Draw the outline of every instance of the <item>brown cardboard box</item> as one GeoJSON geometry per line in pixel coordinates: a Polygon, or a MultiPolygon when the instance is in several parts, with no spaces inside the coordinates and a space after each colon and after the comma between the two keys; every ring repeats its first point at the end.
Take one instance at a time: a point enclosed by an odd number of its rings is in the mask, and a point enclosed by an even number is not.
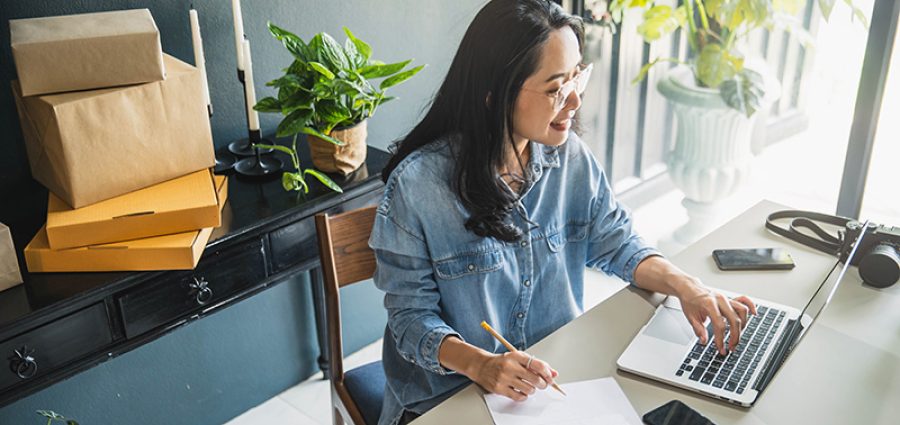
{"type": "Polygon", "coordinates": [[[78,209],[73,209],[53,194],[49,195],[46,229],[49,245],[54,250],[138,239],[190,231],[202,228],[219,226],[222,221],[212,174],[208,169],[194,173],[78,209]]]}
{"type": "MultiPolygon", "coordinates": [[[[60,250],[50,250],[45,227],[41,229],[24,251],[27,268],[31,273],[44,272],[132,271],[169,270],[190,270],[196,266],[214,228],[206,228],[194,231],[129,241],[60,250]]],[[[227,199],[227,179],[216,175],[221,209],[227,199]]]]}
{"type": "Polygon", "coordinates": [[[192,66],[166,55],[165,60],[168,75],[167,80],[125,87],[22,98],[17,83],[13,81],[13,89],[33,177],[75,209],[213,166],[215,161],[208,115],[202,91],[200,72],[192,66]]]}
{"type": "Polygon", "coordinates": [[[7,289],[22,283],[22,279],[18,264],[17,256],[14,247],[10,231],[8,227],[0,222],[0,291],[7,289]]]}
{"type": "Polygon", "coordinates": [[[25,96],[128,85],[163,80],[165,76],[159,33],[149,10],[145,9],[119,11],[26,19],[10,19],[10,39],[13,57],[21,84],[21,93],[25,96]]]}

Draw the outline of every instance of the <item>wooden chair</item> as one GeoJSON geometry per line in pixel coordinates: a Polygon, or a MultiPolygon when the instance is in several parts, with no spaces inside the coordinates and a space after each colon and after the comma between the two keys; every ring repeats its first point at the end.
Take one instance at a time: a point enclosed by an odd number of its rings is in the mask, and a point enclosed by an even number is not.
{"type": "Polygon", "coordinates": [[[323,276],[326,311],[327,337],[331,378],[333,424],[376,425],[381,411],[385,382],[381,360],[345,372],[343,368],[342,336],[339,289],[343,287],[371,278],[375,270],[374,252],[367,246],[375,216],[375,207],[366,207],[331,216],[322,213],[315,216],[323,276]]]}

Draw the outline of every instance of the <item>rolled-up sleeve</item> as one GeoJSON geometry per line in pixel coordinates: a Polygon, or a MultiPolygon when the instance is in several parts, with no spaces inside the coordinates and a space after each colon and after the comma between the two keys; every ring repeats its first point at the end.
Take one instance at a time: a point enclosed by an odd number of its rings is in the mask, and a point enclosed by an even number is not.
{"type": "Polygon", "coordinates": [[[388,327],[396,343],[396,349],[403,359],[434,373],[443,375],[455,373],[441,366],[438,359],[439,348],[444,338],[450,335],[460,336],[440,316],[440,297],[424,238],[408,223],[403,223],[391,216],[395,214],[405,215],[401,211],[380,208],[377,214],[369,244],[376,254],[376,270],[373,279],[376,287],[385,292],[384,304],[388,314],[388,327]]]}
{"type": "Polygon", "coordinates": [[[597,188],[591,211],[591,217],[587,266],[619,277],[634,286],[634,272],[640,262],[649,256],[662,256],[661,252],[646,243],[632,228],[632,223],[630,212],[616,200],[610,187],[605,174],[597,168],[596,182],[597,188]]]}

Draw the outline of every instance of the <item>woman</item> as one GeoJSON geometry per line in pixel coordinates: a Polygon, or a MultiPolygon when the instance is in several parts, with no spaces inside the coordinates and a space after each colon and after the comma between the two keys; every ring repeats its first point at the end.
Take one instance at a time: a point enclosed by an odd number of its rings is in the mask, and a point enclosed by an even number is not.
{"type": "MultiPolygon", "coordinates": [[[[738,330],[756,306],[744,296],[732,300],[703,287],[699,281],[676,268],[632,231],[629,213],[615,201],[605,174],[583,143],[570,129],[590,69],[581,66],[582,22],[547,0],[492,0],[477,15],[467,30],[445,80],[424,119],[399,143],[383,175],[386,185],[370,241],[378,262],[374,282],[384,293],[388,319],[382,358],[388,382],[380,424],[407,423],[473,381],[485,389],[519,401],[546,387],[558,373],[548,364],[527,354],[524,350],[582,313],[584,267],[598,268],[644,289],[677,296],[698,337],[706,343],[705,319],[711,318],[716,342],[722,351],[725,323],[738,330]],[[484,319],[522,352],[510,353],[478,325],[484,319]]],[[[740,332],[733,332],[729,344],[736,345],[740,332]]]]}

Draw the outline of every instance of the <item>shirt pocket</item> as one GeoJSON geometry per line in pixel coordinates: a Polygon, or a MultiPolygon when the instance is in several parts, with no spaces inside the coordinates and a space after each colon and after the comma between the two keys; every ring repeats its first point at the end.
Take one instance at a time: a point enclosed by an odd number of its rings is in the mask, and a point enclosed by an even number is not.
{"type": "Polygon", "coordinates": [[[435,262],[434,266],[437,277],[446,280],[450,280],[460,278],[469,275],[492,272],[503,268],[503,255],[499,249],[489,250],[489,251],[466,253],[458,255],[452,258],[435,262]]]}
{"type": "Polygon", "coordinates": [[[546,239],[550,251],[556,253],[562,251],[566,244],[583,240],[587,237],[588,229],[588,224],[569,223],[562,228],[550,233],[546,239]]]}

